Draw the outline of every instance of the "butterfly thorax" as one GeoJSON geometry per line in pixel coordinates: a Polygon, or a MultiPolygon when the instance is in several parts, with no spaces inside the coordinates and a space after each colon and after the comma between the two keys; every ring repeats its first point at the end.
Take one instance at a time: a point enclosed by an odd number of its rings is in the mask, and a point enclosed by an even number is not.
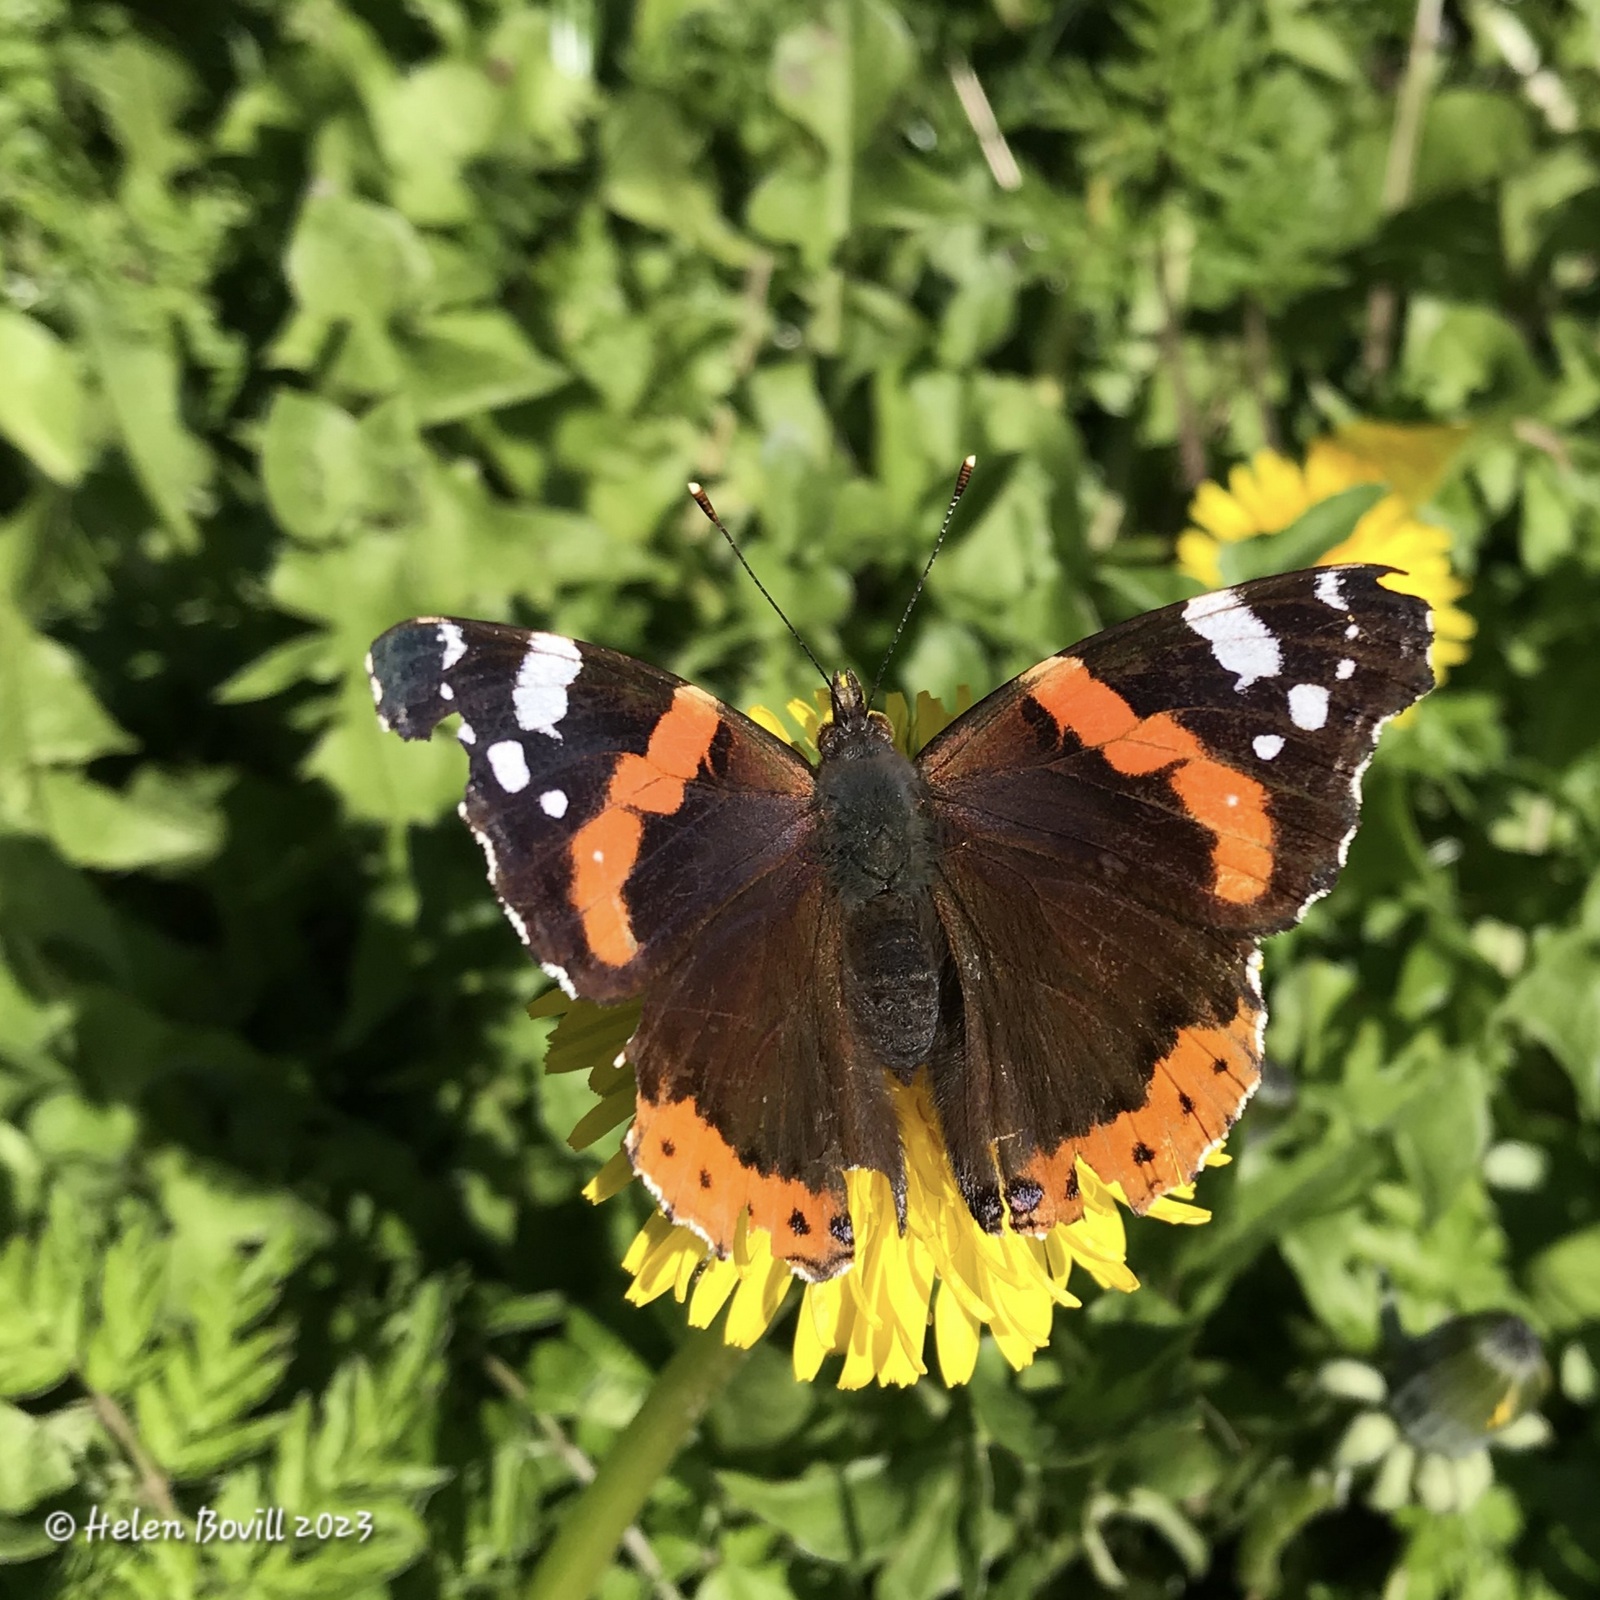
{"type": "Polygon", "coordinates": [[[926,785],[914,765],[895,748],[888,719],[866,709],[859,682],[848,672],[837,674],[832,683],[833,715],[820,732],[816,791],[820,813],[819,844],[826,875],[843,911],[844,997],[859,1041],[884,1065],[905,1075],[927,1058],[939,1023],[939,974],[946,958],[945,943],[929,892],[934,873],[936,846],[932,808],[926,785]]]}

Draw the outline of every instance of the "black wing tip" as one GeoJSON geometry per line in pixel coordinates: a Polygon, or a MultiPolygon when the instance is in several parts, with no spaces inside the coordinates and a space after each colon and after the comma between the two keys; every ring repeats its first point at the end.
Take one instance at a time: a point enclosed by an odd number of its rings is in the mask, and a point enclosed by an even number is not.
{"type": "Polygon", "coordinates": [[[374,640],[365,660],[380,725],[407,740],[427,739],[443,718],[455,709],[441,693],[444,655],[449,646],[443,630],[460,625],[453,619],[441,617],[416,617],[394,625],[374,640]]]}

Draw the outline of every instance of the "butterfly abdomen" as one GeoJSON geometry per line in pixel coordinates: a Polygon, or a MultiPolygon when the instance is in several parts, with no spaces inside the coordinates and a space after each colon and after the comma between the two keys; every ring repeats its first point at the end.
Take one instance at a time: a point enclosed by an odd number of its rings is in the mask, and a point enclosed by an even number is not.
{"type": "Polygon", "coordinates": [[[907,1079],[933,1052],[939,1027],[940,972],[946,958],[946,944],[927,890],[908,895],[885,893],[847,909],[843,932],[843,995],[856,1038],[880,1064],[907,1079]]]}
{"type": "Polygon", "coordinates": [[[831,743],[818,771],[819,845],[830,886],[839,899],[843,921],[843,993],[855,1036],[877,1061],[906,1076],[931,1053],[939,1023],[939,974],[947,959],[946,945],[930,896],[936,841],[927,788],[910,761],[863,724],[858,737],[847,734],[831,743]]]}

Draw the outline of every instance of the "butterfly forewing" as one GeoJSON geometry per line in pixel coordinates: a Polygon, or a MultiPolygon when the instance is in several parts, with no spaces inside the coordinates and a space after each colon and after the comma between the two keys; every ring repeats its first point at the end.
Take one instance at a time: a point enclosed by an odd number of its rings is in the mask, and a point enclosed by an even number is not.
{"type": "Polygon", "coordinates": [[[529,950],[571,993],[603,1002],[628,997],[675,958],[721,901],[795,847],[809,823],[810,769],[789,748],[705,692],[628,656],[559,636],[463,619],[421,618],[391,628],[373,646],[369,665],[381,719],[405,738],[426,737],[448,713],[460,713],[459,737],[470,759],[463,814],[487,856],[492,883],[529,950]]]}

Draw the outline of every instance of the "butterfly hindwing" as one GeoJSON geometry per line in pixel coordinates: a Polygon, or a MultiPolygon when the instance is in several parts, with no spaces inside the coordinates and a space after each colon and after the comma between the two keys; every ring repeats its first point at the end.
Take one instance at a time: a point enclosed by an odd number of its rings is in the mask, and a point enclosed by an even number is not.
{"type": "Polygon", "coordinates": [[[774,1254],[813,1282],[833,1276],[851,1263],[855,1246],[843,1174],[855,1166],[883,1171],[903,1205],[905,1183],[898,1127],[884,1073],[851,1036],[840,994],[843,969],[839,910],[808,852],[797,852],[735,894],[699,932],[691,948],[647,990],[639,1027],[626,1049],[638,1082],[638,1113],[627,1140],[631,1159],[669,1215],[695,1228],[721,1255],[733,1248],[740,1212],[748,1205],[750,1225],[768,1231],[774,1254]]]}
{"type": "Polygon", "coordinates": [[[946,840],[936,897],[961,983],[965,1036],[958,1066],[935,1075],[935,1095],[963,1188],[1005,1195],[1015,1224],[1037,1232],[1080,1212],[1076,1160],[1081,1157],[1139,1208],[1191,1177],[1259,1081],[1261,1004],[1256,974],[1259,938],[1287,926],[1334,880],[1358,816],[1360,778],[1381,724],[1429,687],[1427,606],[1382,585],[1383,568],[1345,567],[1267,578],[1144,615],[1047,660],[996,692],[932,741],[919,758],[946,840]]]}

